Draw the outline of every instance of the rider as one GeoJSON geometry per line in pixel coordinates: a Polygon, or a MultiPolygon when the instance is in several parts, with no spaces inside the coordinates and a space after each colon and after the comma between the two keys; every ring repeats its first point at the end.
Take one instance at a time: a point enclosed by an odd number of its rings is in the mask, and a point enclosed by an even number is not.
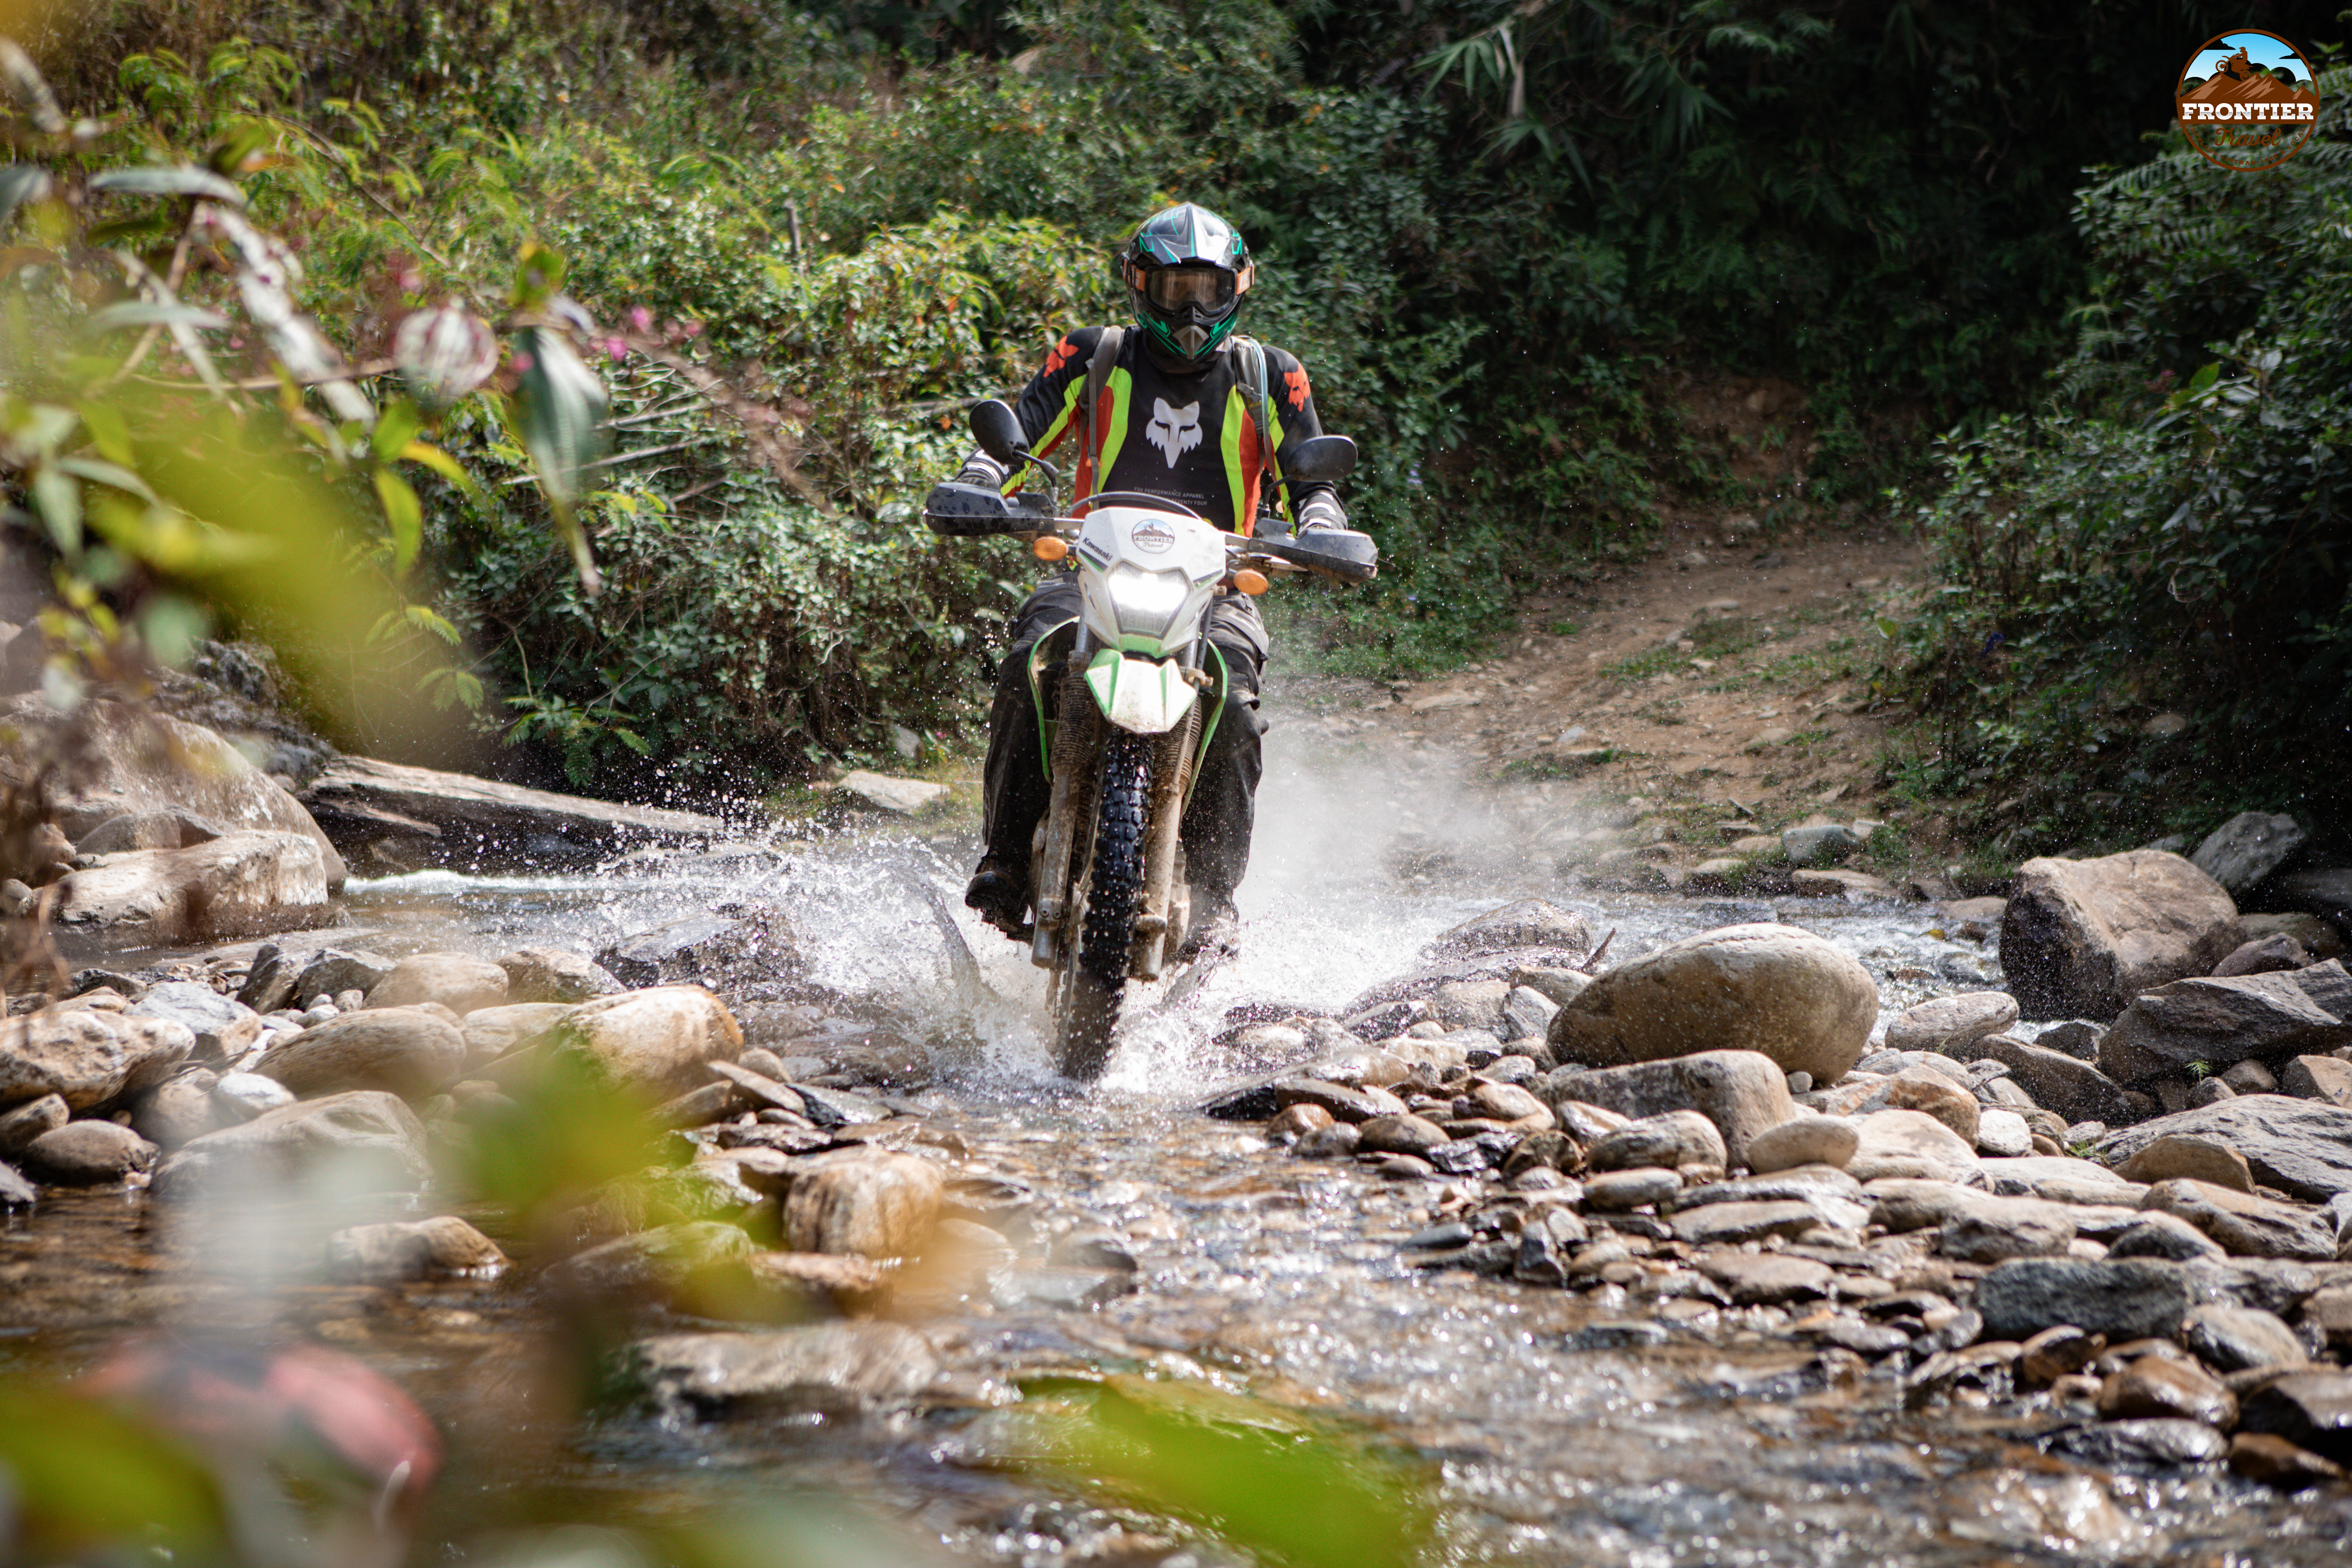
{"type": "MultiPolygon", "coordinates": [[[[1015,406],[1029,450],[1043,458],[1076,432],[1075,496],[1129,489],[1182,502],[1220,528],[1247,535],[1257,524],[1262,476],[1321,431],[1306,370],[1290,353],[1265,345],[1258,374],[1250,376],[1254,345],[1234,332],[1255,269],[1243,237],[1219,216],[1187,203],[1155,214],[1136,230],[1118,257],[1118,272],[1131,292],[1136,329],[1090,328],[1071,331],[1053,348],[1015,406]],[[1089,386],[1100,386],[1099,409],[1087,407],[1089,386]]],[[[1233,893],[1246,867],[1261,763],[1258,691],[1270,642],[1253,599],[1228,590],[1213,603],[1205,630],[1229,671],[1229,692],[1181,825],[1196,915],[1181,957],[1208,945],[1233,948],[1233,893]]],[[[1036,640],[1080,614],[1078,582],[1065,570],[1039,585],[1015,615],[992,705],[983,804],[986,851],[966,892],[966,902],[1007,932],[1018,932],[1028,903],[1033,833],[1048,800],[1027,665],[1036,640]]],[[[1347,526],[1347,517],[1329,483],[1276,481],[1275,500],[1297,531],[1347,526]]],[[[1013,490],[1018,479],[983,452],[974,451],[957,481],[1013,490]]]]}

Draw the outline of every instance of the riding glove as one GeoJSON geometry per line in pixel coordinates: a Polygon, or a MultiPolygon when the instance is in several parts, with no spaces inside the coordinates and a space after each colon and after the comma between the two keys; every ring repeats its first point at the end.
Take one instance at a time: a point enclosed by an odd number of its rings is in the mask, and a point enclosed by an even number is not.
{"type": "Polygon", "coordinates": [[[1329,491],[1319,491],[1306,500],[1299,508],[1297,531],[1302,533],[1318,528],[1347,529],[1349,520],[1346,510],[1329,491]]]}

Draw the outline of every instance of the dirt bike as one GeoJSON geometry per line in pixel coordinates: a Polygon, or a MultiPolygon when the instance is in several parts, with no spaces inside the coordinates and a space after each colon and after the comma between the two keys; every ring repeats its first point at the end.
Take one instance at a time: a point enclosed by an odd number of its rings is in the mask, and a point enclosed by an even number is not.
{"type": "MultiPolygon", "coordinates": [[[[1024,450],[1018,416],[1002,402],[984,402],[972,410],[971,429],[981,447],[1009,468],[1034,468],[1048,479],[1045,495],[951,483],[932,489],[924,519],[936,532],[955,536],[1020,535],[1049,563],[1076,555],[1084,612],[1037,640],[1027,663],[1049,788],[1048,805],[1032,839],[1030,921],[1016,933],[1048,973],[1057,1058],[1065,1075],[1091,1079],[1106,1066],[1127,983],[1158,981],[1183,943],[1192,912],[1179,832],[1185,802],[1223,709],[1229,679],[1222,656],[1202,633],[1212,602],[1222,590],[1262,595],[1273,577],[1310,573],[1353,584],[1377,574],[1377,545],[1362,532],[1321,527],[1297,538],[1230,535],[1180,502],[1138,491],[1097,492],[1076,504],[1084,517],[1056,515],[1055,467],[1024,450]]],[[[1325,436],[1302,442],[1282,466],[1290,481],[1334,482],[1353,469],[1356,448],[1347,437],[1325,436]]]]}

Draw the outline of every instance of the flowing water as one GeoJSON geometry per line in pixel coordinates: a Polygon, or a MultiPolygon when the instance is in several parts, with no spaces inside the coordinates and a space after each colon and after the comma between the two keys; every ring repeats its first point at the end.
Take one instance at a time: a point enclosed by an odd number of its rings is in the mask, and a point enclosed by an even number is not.
{"type": "MultiPolygon", "coordinates": [[[[1381,1183],[1350,1166],[1300,1160],[1192,1109],[1215,1084],[1268,1064],[1223,1055],[1213,1039],[1237,1004],[1276,1003],[1325,1012],[1417,964],[1432,935],[1506,899],[1538,894],[1587,911],[1624,957],[1702,928],[1776,915],[1768,902],[1580,897],[1519,845],[1547,803],[1449,792],[1440,762],[1420,770],[1320,752],[1276,735],[1244,910],[1246,951],[1193,997],[1133,1021],[1109,1076],[1082,1092],[1055,1079],[1042,1037],[1042,984],[1010,944],[969,921],[959,928],[979,962],[960,973],[922,888],[959,889],[966,863],[912,834],[845,835],[636,863],[625,875],[493,879],[430,873],[353,886],[351,914],[385,946],[500,952],[530,941],[592,951],[615,937],[730,901],[770,902],[790,915],[819,983],[886,1006],[938,1047],[940,1074],[910,1105],[970,1145],[969,1163],[1024,1180],[1044,1195],[1046,1221],[1116,1231],[1140,1261],[1139,1289],[1089,1307],[1013,1297],[965,1306],[924,1325],[974,1393],[958,1407],[876,1419],[663,1423],[629,1409],[575,1424],[534,1414],[540,1309],[525,1283],[456,1281],[394,1290],[325,1285],[297,1274],[249,1290],[121,1194],[66,1196],[6,1237],[5,1369],[76,1367],[120,1331],[240,1301],[249,1320],[349,1348],[407,1384],[449,1432],[454,1454],[425,1528],[433,1556],[477,1557],[484,1531],[545,1519],[642,1521],[783,1503],[785,1526],[814,1531],[810,1562],[1140,1563],[1222,1560],[1217,1549],[1007,1461],[1023,1448],[1004,1390],[1126,1373],[1242,1394],[1375,1447],[1435,1488],[1442,1561],[1551,1563],[1970,1563],[2002,1561],[2337,1562],[2351,1516],[2340,1498],[2286,1504],[2210,1469],[2165,1480],[2111,1476],[2042,1458],[2011,1418],[1955,1407],[1906,1413],[1895,1385],[1745,1328],[1735,1310],[1654,1326],[1611,1289],[1587,1296],[1404,1266],[1397,1242],[1429,1222],[1446,1184],[1381,1183]]],[[[1854,951],[1879,978],[1890,1007],[1995,976],[1989,952],[1935,934],[1926,910],[1804,902],[1777,910],[1854,951]]]]}

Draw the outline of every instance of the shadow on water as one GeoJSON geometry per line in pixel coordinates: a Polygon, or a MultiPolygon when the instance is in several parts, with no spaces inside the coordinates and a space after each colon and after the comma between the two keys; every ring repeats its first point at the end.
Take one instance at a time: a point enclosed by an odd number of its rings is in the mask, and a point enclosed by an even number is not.
{"type": "MultiPolygon", "coordinates": [[[[913,1037],[942,1045],[940,1075],[907,1103],[969,1147],[967,1163],[1034,1186],[1042,1236],[1100,1230],[1118,1237],[1139,1261],[1139,1290],[1076,1308],[1014,1292],[965,1301],[922,1324],[974,1396],[918,1415],[667,1424],[620,1410],[577,1428],[534,1426],[530,1346],[542,1310],[527,1284],[457,1281],[393,1289],[285,1279],[251,1317],[358,1352],[411,1388],[451,1435],[453,1451],[429,1532],[455,1543],[518,1519],[672,1519],[717,1505],[847,1500],[960,1557],[1039,1563],[1175,1562],[1179,1542],[1149,1514],[1006,1462],[1026,1441],[1003,1390],[1066,1388],[1133,1376],[1223,1392],[1364,1437],[1432,1469],[1442,1508],[1433,1560],[1590,1563],[1960,1564],[2011,1560],[2143,1562],[2336,1562],[2348,1521],[2339,1500],[2283,1504],[2214,1470],[2153,1481],[2061,1466],[1960,1407],[1906,1413],[1895,1385],[1746,1327],[1737,1308],[1657,1325],[1612,1287],[1586,1296],[1403,1266],[1397,1243],[1432,1220],[1445,1184],[1381,1183],[1351,1167],[1293,1159],[1246,1128],[1205,1120],[1189,1108],[1219,1080],[1264,1066],[1214,1043],[1230,1009],[1252,1002],[1329,1013],[1374,983],[1416,967],[1431,937],[1503,900],[1542,894],[1616,929],[1620,958],[1707,927],[1776,916],[1767,902],[1579,897],[1526,851],[1528,822],[1433,779],[1276,748],[1244,908],[1245,952],[1185,1002],[1133,1017],[1109,1076],[1081,1092],[1053,1076],[1043,1042],[1043,984],[1011,944],[957,912],[968,968],[942,935],[926,886],[956,900],[965,852],[908,832],[849,833],[629,862],[595,877],[491,879],[426,873],[353,885],[352,917],[392,944],[498,952],[529,942],[592,951],[629,933],[729,903],[772,905],[790,920],[814,984],[913,1037]]],[[[140,1201],[68,1194],[5,1237],[9,1300],[0,1367],[72,1367],[122,1328],[231,1309],[236,1284],[176,1256],[140,1201]]],[[[1855,952],[1879,980],[1889,1009],[1995,977],[1989,953],[1934,934],[1924,910],[1804,901],[1776,910],[1855,952]]]]}

